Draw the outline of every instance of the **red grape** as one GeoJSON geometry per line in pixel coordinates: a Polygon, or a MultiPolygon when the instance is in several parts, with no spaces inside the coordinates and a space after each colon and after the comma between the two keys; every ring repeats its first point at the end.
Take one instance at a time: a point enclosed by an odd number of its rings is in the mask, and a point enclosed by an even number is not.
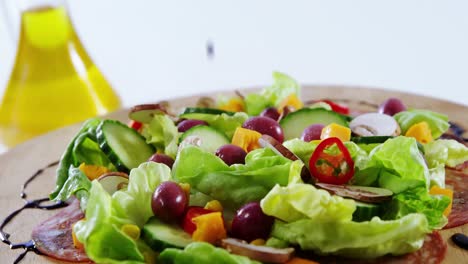
{"type": "Polygon", "coordinates": [[[187,119],[180,122],[177,126],[179,132],[184,132],[193,127],[199,125],[204,125],[208,126],[208,123],[202,120],[191,119],[187,119]]]}
{"type": "Polygon", "coordinates": [[[245,150],[238,146],[236,145],[228,144],[222,146],[218,148],[215,154],[224,161],[227,165],[238,164],[245,164],[245,158],[247,154],[245,150]]]}
{"type": "Polygon", "coordinates": [[[274,138],[281,143],[284,141],[284,135],[282,129],[278,123],[278,122],[270,118],[266,117],[259,116],[257,117],[252,117],[245,121],[242,127],[245,128],[257,131],[259,133],[268,135],[274,138]]]}
{"type": "Polygon", "coordinates": [[[233,237],[245,240],[248,242],[259,238],[266,239],[269,235],[275,218],[264,214],[258,202],[251,202],[241,207],[237,212],[232,222],[231,231],[233,237]]]}
{"type": "Polygon", "coordinates": [[[167,222],[174,222],[181,218],[184,214],[188,205],[188,200],[185,192],[176,182],[167,181],[162,183],[158,186],[153,194],[151,204],[154,215],[160,219],[167,222]]]}
{"type": "Polygon", "coordinates": [[[152,161],[157,163],[161,163],[166,165],[170,168],[172,169],[173,163],[174,163],[174,159],[168,155],[162,154],[157,153],[153,155],[148,159],[148,161],[152,161]]]}
{"type": "Polygon", "coordinates": [[[324,126],[323,124],[313,124],[304,129],[304,130],[301,136],[301,139],[306,142],[309,142],[313,140],[320,140],[321,133],[324,126]]]}
{"type": "Polygon", "coordinates": [[[260,114],[261,115],[259,116],[268,117],[276,121],[279,119],[280,115],[280,114],[276,108],[274,107],[267,107],[269,108],[265,108],[260,114]]]}
{"type": "Polygon", "coordinates": [[[396,98],[389,98],[380,105],[378,111],[380,113],[386,114],[392,116],[398,113],[406,110],[406,106],[404,105],[402,101],[396,98]]]}

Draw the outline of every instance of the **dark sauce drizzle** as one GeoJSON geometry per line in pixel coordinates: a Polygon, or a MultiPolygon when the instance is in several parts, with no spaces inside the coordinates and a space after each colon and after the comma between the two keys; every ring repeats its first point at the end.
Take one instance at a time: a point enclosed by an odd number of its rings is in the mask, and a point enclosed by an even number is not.
{"type": "Polygon", "coordinates": [[[11,213],[1,222],[0,227],[0,240],[4,243],[8,245],[12,250],[21,248],[25,250],[18,256],[14,262],[15,264],[20,262],[24,258],[27,253],[31,251],[37,254],[41,254],[41,252],[37,249],[33,240],[28,241],[20,243],[13,243],[10,239],[9,241],[10,234],[3,230],[6,225],[10,222],[20,213],[25,209],[33,209],[52,210],[64,207],[68,205],[67,203],[63,202],[58,202],[51,204],[43,204],[51,200],[48,198],[43,198],[32,200],[26,200],[27,195],[25,190],[30,183],[40,175],[44,173],[45,170],[58,165],[58,161],[56,161],[40,169],[29,178],[25,182],[22,186],[21,189],[20,197],[24,200],[25,204],[20,208],[16,210],[11,213]]]}

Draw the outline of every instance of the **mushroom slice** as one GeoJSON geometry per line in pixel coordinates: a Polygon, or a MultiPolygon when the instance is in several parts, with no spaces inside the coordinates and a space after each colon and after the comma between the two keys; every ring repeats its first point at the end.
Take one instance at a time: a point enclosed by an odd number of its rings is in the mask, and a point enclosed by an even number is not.
{"type": "Polygon", "coordinates": [[[167,114],[167,106],[168,105],[163,102],[159,103],[153,104],[143,104],[134,106],[130,109],[129,118],[135,121],[137,121],[143,123],[147,123],[151,122],[151,121],[155,115],[160,114],[167,114]]]}
{"type": "Polygon", "coordinates": [[[338,185],[322,183],[316,183],[315,185],[318,187],[328,191],[329,193],[334,194],[339,196],[352,198],[359,201],[371,203],[377,203],[389,200],[392,198],[393,192],[387,189],[372,187],[363,186],[343,185],[338,185]]]}
{"type": "Polygon", "coordinates": [[[102,187],[111,195],[115,192],[121,189],[126,187],[128,184],[129,178],[128,174],[121,172],[109,172],[102,175],[98,178],[99,183],[101,183],[102,187]]]}
{"type": "Polygon", "coordinates": [[[288,149],[281,143],[274,138],[268,135],[262,135],[258,141],[260,146],[263,148],[269,148],[273,150],[274,152],[291,160],[294,161],[299,159],[297,156],[288,149]]]}
{"type": "Polygon", "coordinates": [[[284,263],[290,260],[293,256],[294,252],[294,248],[286,248],[282,249],[274,248],[266,246],[260,246],[249,244],[242,240],[231,238],[226,238],[221,241],[221,246],[231,253],[248,257],[255,260],[265,263],[284,263]]]}
{"type": "MultiPolygon", "coordinates": [[[[272,149],[275,153],[293,161],[299,160],[299,158],[292,152],[281,143],[274,138],[268,135],[262,135],[258,141],[260,146],[263,148],[268,148],[272,149]]],[[[306,183],[315,181],[315,177],[311,177],[310,172],[306,166],[302,167],[301,175],[301,179],[306,183]]]]}
{"type": "Polygon", "coordinates": [[[377,113],[367,113],[358,116],[350,122],[350,127],[353,133],[360,136],[398,136],[401,131],[399,126],[395,119],[389,115],[377,113]]]}

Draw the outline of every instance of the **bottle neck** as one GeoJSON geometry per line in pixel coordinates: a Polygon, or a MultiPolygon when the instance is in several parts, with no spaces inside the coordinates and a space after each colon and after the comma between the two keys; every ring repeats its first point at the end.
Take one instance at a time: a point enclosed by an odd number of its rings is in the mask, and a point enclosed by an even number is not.
{"type": "Polygon", "coordinates": [[[19,36],[21,25],[21,19],[23,12],[37,9],[58,7],[62,6],[66,8],[66,0],[0,0],[0,7],[3,11],[4,22],[5,22],[8,28],[13,45],[16,45],[19,36]]]}

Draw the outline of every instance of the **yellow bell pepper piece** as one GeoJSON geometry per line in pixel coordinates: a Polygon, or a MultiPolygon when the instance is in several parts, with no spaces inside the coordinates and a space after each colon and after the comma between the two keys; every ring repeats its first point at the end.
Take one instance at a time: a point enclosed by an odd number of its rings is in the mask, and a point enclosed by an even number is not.
{"type": "Polygon", "coordinates": [[[91,181],[98,178],[102,175],[110,171],[106,168],[106,167],[94,165],[86,165],[85,163],[81,163],[79,167],[80,171],[82,171],[87,177],[91,181]]]}
{"type": "Polygon", "coordinates": [[[303,104],[301,100],[294,94],[287,96],[279,105],[278,108],[278,112],[281,114],[283,111],[284,107],[288,107],[287,106],[294,108],[296,110],[301,109],[303,106],[303,104]]]}
{"type": "Polygon", "coordinates": [[[319,263],[314,261],[301,258],[297,257],[295,257],[285,263],[286,264],[319,264],[319,263]]]}
{"type": "Polygon", "coordinates": [[[250,242],[250,244],[258,246],[262,246],[265,245],[266,241],[264,239],[258,238],[260,239],[256,239],[250,242]]]}
{"type": "Polygon", "coordinates": [[[77,238],[75,233],[74,228],[73,228],[76,223],[75,222],[72,226],[72,236],[74,247],[77,249],[82,249],[84,248],[84,244],[80,242],[77,238]]]}
{"type": "Polygon", "coordinates": [[[429,194],[434,195],[442,195],[446,196],[450,198],[450,203],[446,209],[444,210],[443,214],[447,217],[449,216],[452,208],[453,194],[453,190],[449,189],[441,188],[437,186],[432,186],[429,192],[429,194]]]}
{"type": "Polygon", "coordinates": [[[331,123],[323,128],[321,134],[320,138],[321,140],[332,137],[336,137],[340,139],[341,141],[346,142],[344,141],[349,141],[351,137],[351,130],[347,127],[342,126],[335,123],[331,123]]]}
{"type": "Polygon", "coordinates": [[[432,138],[431,130],[427,122],[423,121],[418,123],[411,126],[407,131],[405,135],[406,136],[415,138],[418,142],[423,143],[425,144],[433,141],[433,136],[432,138]]]}
{"type": "Polygon", "coordinates": [[[213,244],[219,240],[223,239],[227,237],[223,219],[221,212],[214,212],[195,217],[191,220],[196,224],[196,229],[192,235],[192,239],[195,241],[202,241],[207,242],[213,244]]]}
{"type": "Polygon", "coordinates": [[[228,102],[224,104],[219,106],[218,108],[225,111],[238,112],[244,111],[244,103],[242,99],[240,98],[231,98],[228,102]]]}
{"type": "Polygon", "coordinates": [[[207,203],[206,204],[204,208],[205,209],[216,212],[221,212],[223,211],[223,207],[221,203],[217,200],[213,200],[207,203]]]}
{"type": "Polygon", "coordinates": [[[121,231],[133,239],[133,240],[137,240],[140,236],[140,229],[137,225],[131,224],[125,224],[121,227],[121,231]]]}
{"type": "Polygon", "coordinates": [[[247,152],[249,152],[255,149],[260,148],[258,141],[260,139],[261,135],[259,132],[252,130],[240,127],[238,127],[235,131],[232,140],[232,144],[238,146],[242,148],[247,152]]]}
{"type": "Polygon", "coordinates": [[[186,197],[190,197],[190,191],[191,187],[190,184],[186,183],[178,183],[178,184],[184,192],[186,196],[186,197]]]}

